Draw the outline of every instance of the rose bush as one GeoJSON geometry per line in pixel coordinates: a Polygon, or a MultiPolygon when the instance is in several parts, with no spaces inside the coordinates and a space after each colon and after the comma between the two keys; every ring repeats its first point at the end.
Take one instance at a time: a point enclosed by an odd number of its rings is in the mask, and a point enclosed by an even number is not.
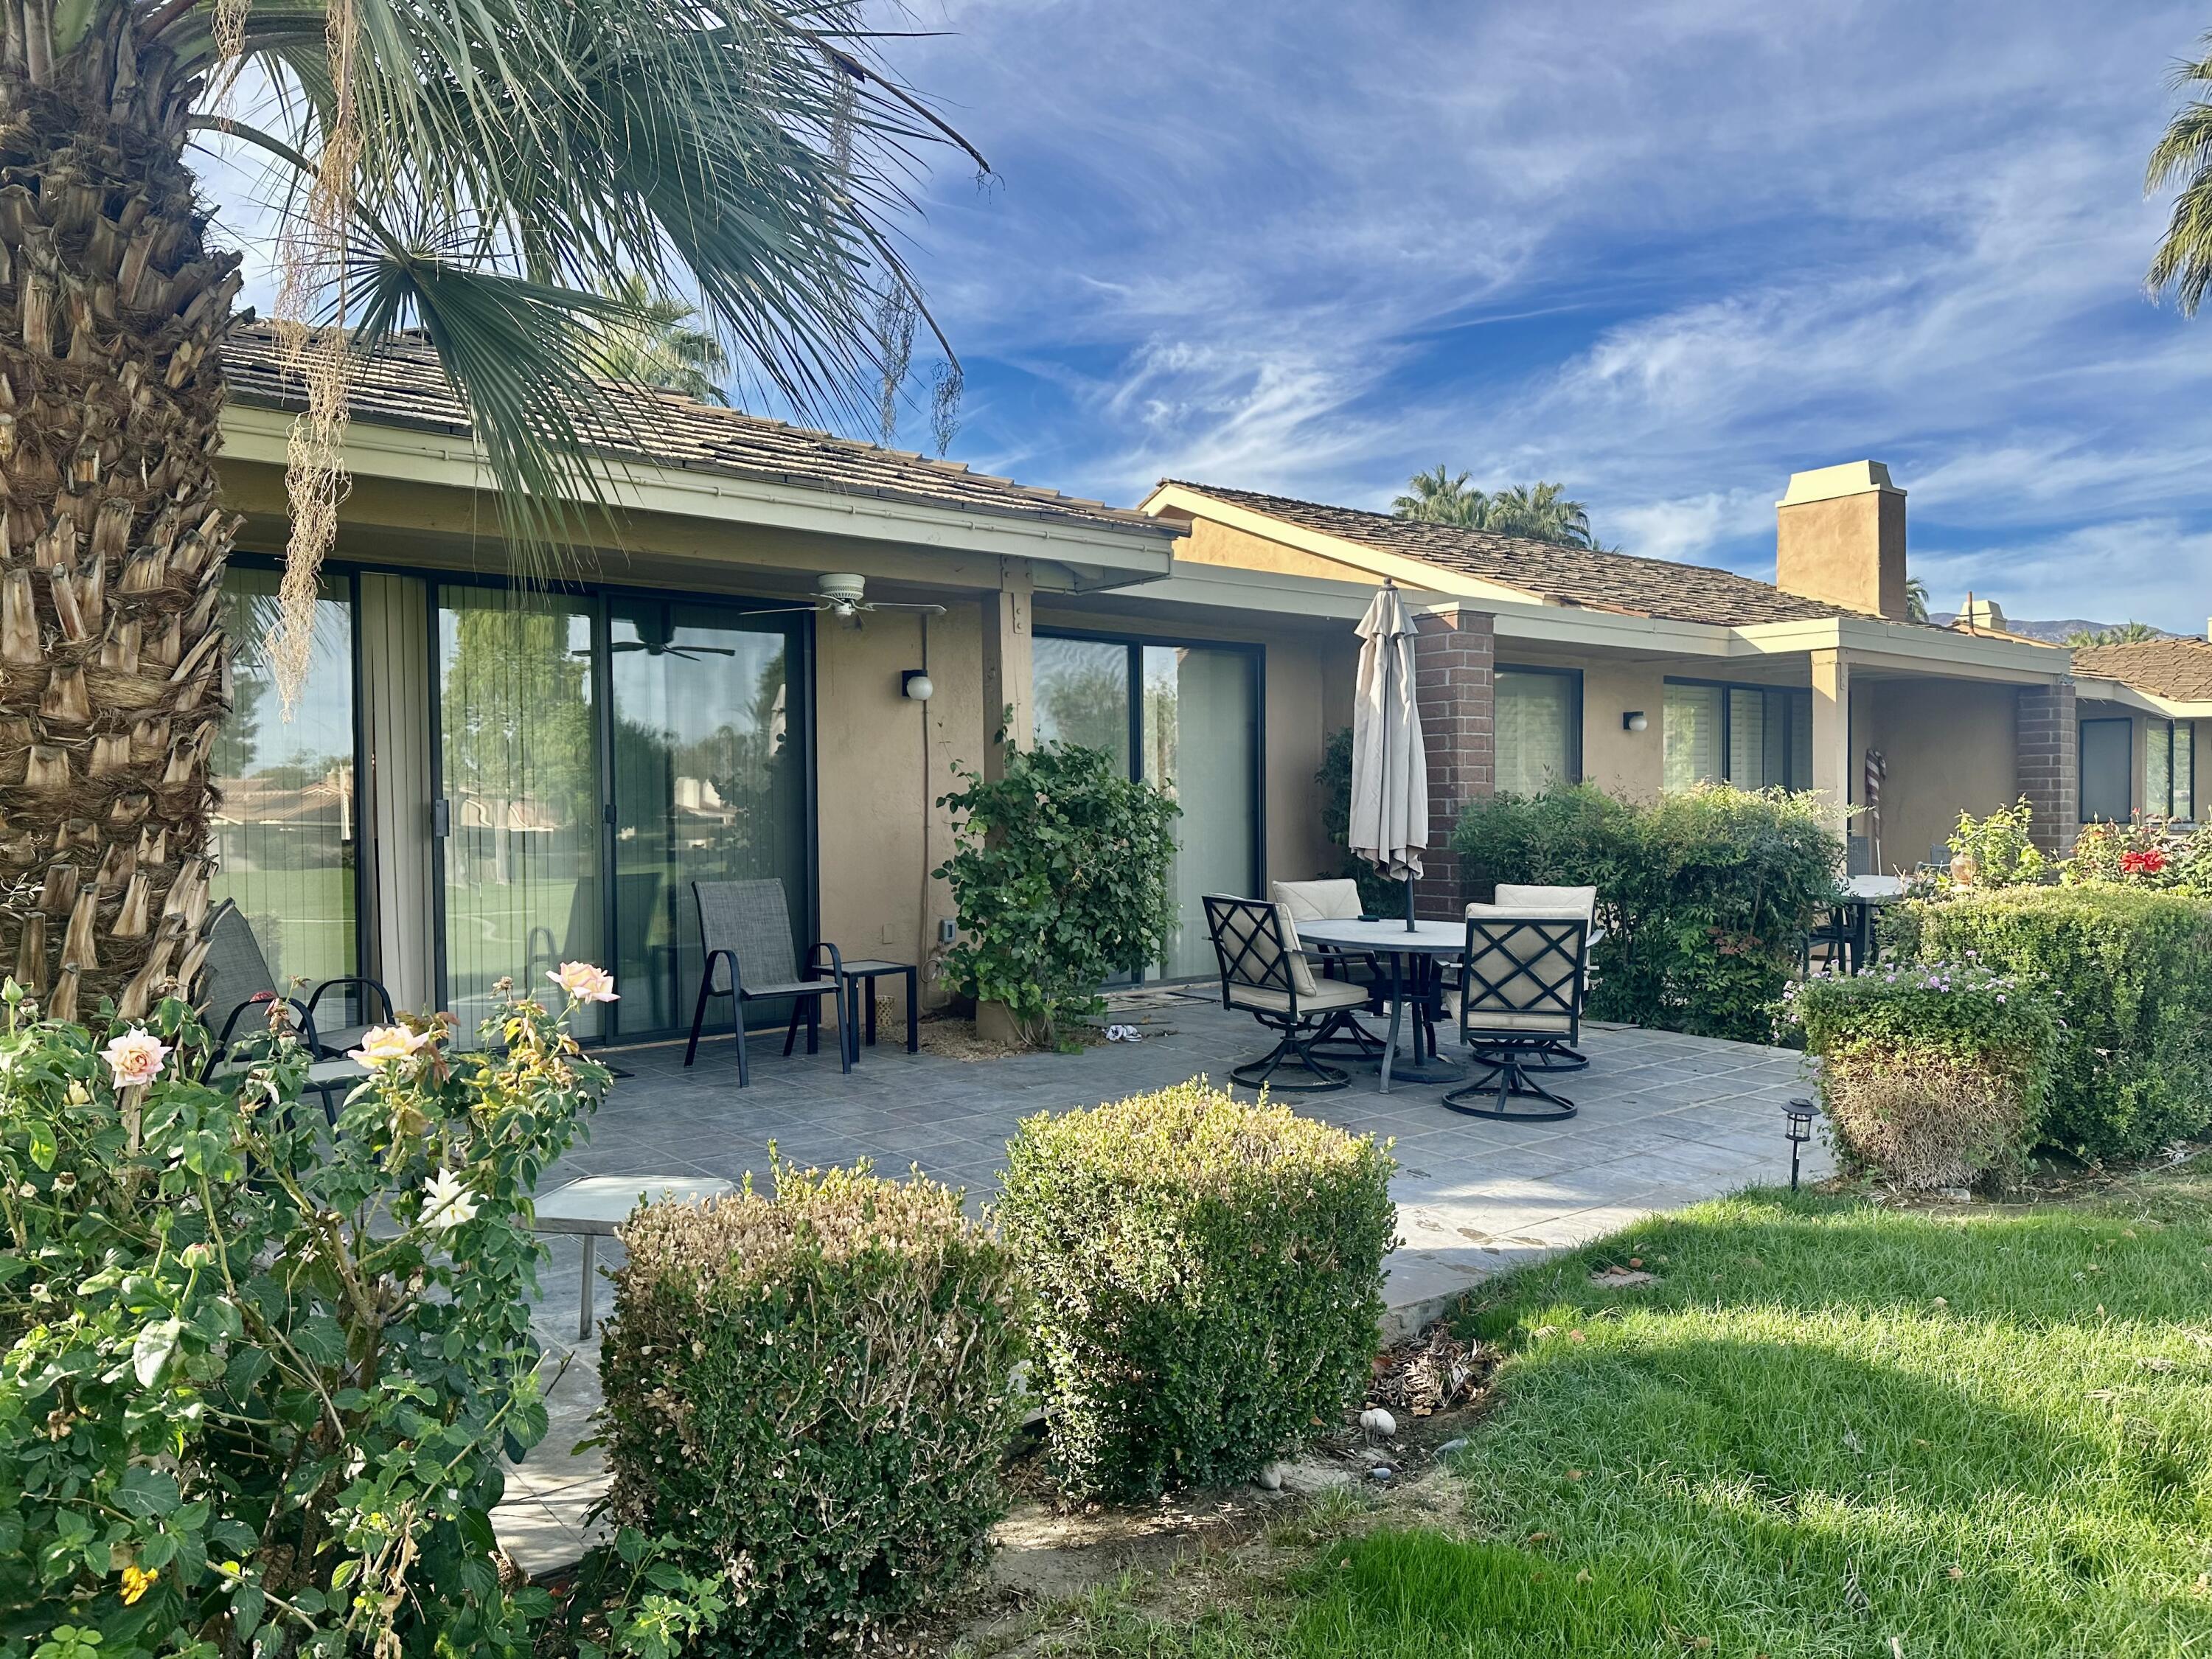
{"type": "MultiPolygon", "coordinates": [[[[20,988],[7,984],[0,1060],[0,1659],[40,1653],[153,1656],[526,1654],[554,1610],[545,1592],[502,1582],[489,1516],[501,1494],[501,1452],[519,1455],[546,1432],[528,1310],[541,1251],[531,1229],[534,1184],[582,1131],[609,1076],[567,1035],[565,1015],[612,988],[568,967],[564,1013],[513,998],[486,1024],[484,1048],[459,1052],[448,1016],[370,1030],[356,1054],[371,1070],[334,1114],[301,1108],[309,1056],[280,1025],[209,1067],[209,1038],[183,1000],[164,1000],[144,1024],[101,1030],[40,1019],[20,988]]],[[[706,1589],[653,1563],[649,1546],[632,1536],[598,1576],[638,1609],[598,1612],[590,1633],[639,1654],[667,1654],[696,1628],[706,1589]]]]}

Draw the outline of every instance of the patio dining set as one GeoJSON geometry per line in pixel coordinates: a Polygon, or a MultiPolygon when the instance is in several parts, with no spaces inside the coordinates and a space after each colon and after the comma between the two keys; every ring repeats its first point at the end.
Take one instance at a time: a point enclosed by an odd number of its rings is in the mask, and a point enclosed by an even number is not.
{"type": "Polygon", "coordinates": [[[1230,1073],[1237,1083],[1283,1093],[1322,1092],[1348,1087],[1352,1067],[1374,1066],[1383,1094],[1399,1082],[1454,1082],[1441,1103],[1464,1115],[1519,1121],[1550,1121],[1573,1116],[1576,1106],[1542,1079],[1589,1064],[1578,1044],[1594,941],[1604,935],[1595,921],[1595,888],[1499,885],[1494,903],[1467,905],[1463,924],[1382,918],[1364,913],[1357,882],[1346,879],[1273,883],[1268,900],[1208,895],[1203,901],[1218,968],[1223,1006],[1249,1012],[1279,1037],[1270,1053],[1230,1073]],[[1447,1059],[1437,1042],[1439,1022],[1455,1030],[1466,1060],[1447,1059]],[[1379,1033],[1363,1020],[1387,1021],[1379,1033]]]}
{"type": "MultiPolygon", "coordinates": [[[[1597,921],[1595,887],[1498,884],[1493,902],[1467,904],[1463,924],[1380,917],[1364,912],[1358,883],[1343,878],[1272,884],[1268,900],[1211,895],[1203,900],[1218,965],[1223,1006],[1249,1012],[1279,1038],[1273,1050],[1230,1073],[1237,1083],[1283,1093],[1328,1091],[1349,1086],[1352,1067],[1374,1066],[1382,1094],[1400,1081],[1455,1083],[1440,1102],[1455,1113],[1511,1121],[1554,1121],[1575,1115],[1573,1102],[1546,1085],[1547,1076],[1583,1069],[1589,1060],[1578,1046],[1586,999],[1594,978],[1590,951],[1606,935],[1597,921]],[[1437,1042],[1439,1024],[1456,1035],[1464,1059],[1448,1058],[1437,1042]],[[1379,1033],[1363,1020],[1387,1021],[1379,1033]]],[[[1899,880],[1854,877],[1803,945],[1804,960],[1855,973],[1876,957],[1878,908],[1902,896],[1899,880]]]]}

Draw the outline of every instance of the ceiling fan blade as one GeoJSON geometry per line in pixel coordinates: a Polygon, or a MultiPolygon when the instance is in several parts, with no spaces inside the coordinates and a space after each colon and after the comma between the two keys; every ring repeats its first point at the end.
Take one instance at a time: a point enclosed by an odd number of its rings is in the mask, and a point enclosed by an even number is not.
{"type": "Polygon", "coordinates": [[[817,612],[828,608],[817,604],[805,604],[745,610],[742,614],[750,617],[807,612],[817,612]]]}
{"type": "Polygon", "coordinates": [[[911,602],[881,602],[869,604],[860,608],[873,611],[907,611],[940,615],[945,614],[946,607],[941,604],[911,602]]]}

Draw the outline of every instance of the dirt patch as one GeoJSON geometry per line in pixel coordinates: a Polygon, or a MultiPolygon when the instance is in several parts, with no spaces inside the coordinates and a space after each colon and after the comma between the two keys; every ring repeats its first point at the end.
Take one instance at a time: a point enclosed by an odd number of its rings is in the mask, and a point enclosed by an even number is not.
{"type": "MultiPolygon", "coordinates": [[[[926,1017],[919,1025],[919,1042],[923,1051],[940,1057],[966,1062],[996,1060],[1028,1054],[1066,1051],[1008,1045],[981,1038],[973,1018],[945,1015],[926,1017]]],[[[1176,1028],[1157,1015],[1115,1013],[1099,1024],[1084,1024],[1065,1033],[1080,1050],[1107,1046],[1106,1025],[1134,1027],[1141,1042],[1176,1034],[1176,1028]]]]}
{"type": "Polygon", "coordinates": [[[1303,1548],[1318,1526],[1328,1531],[1379,1523],[1383,1516],[1444,1513],[1458,1503],[1442,1462],[1488,1406],[1481,1392],[1497,1356],[1458,1342],[1439,1326],[1379,1357],[1364,1407],[1389,1409],[1395,1432],[1383,1434],[1360,1428],[1358,1408],[1294,1457],[1273,1466],[1255,1482],[1233,1487],[1181,1492],[1146,1505],[1068,1505],[1053,1493],[1039,1445],[1032,1445],[1012,1473],[1020,1501],[994,1534],[998,1550],[981,1586],[944,1620],[913,1636],[913,1650],[997,1659],[1030,1652],[1073,1601],[1101,1586],[1137,1582],[1146,1599],[1167,1603],[1195,1593],[1206,1571],[1228,1564],[1242,1573],[1303,1548]]]}

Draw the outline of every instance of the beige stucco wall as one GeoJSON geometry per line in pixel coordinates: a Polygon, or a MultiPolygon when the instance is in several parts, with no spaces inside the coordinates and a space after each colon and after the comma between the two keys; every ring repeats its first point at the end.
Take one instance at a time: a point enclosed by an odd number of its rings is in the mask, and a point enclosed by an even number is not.
{"type": "MultiPolygon", "coordinates": [[[[1880,748],[1887,763],[1880,828],[1880,864],[1884,872],[1912,868],[1952,834],[1961,811],[1984,815],[2017,800],[2017,690],[2010,686],[1948,679],[1855,679],[1852,693],[1852,783],[1854,803],[1860,805],[1867,750],[1880,748]]],[[[1863,817],[1853,820],[1854,835],[1867,834],[1867,821],[1863,817]]]]}
{"type": "Polygon", "coordinates": [[[1660,793],[1663,779],[1663,724],[1664,672],[1659,665],[1636,661],[1591,662],[1583,669],[1583,763],[1584,778],[1611,793],[1628,799],[1650,800],[1660,793]],[[1624,729],[1623,716],[1634,709],[1645,713],[1647,730],[1635,733],[1624,729]]]}
{"type": "Polygon", "coordinates": [[[1165,515],[1188,526],[1189,534],[1176,546],[1175,558],[1181,562],[1224,565],[1331,580],[1380,583],[1377,578],[1359,567],[1327,558],[1206,519],[1188,519],[1180,514],[1165,515]]]}
{"type": "Polygon", "coordinates": [[[954,768],[980,766],[986,736],[981,682],[981,608],[971,603],[953,605],[945,616],[927,618],[927,658],[935,693],[926,706],[901,696],[901,671],[923,666],[922,617],[880,612],[850,623],[823,617],[816,628],[817,817],[822,933],[847,953],[927,963],[939,920],[952,912],[946,887],[928,875],[951,850],[950,816],[934,803],[957,787],[954,768]]]}

